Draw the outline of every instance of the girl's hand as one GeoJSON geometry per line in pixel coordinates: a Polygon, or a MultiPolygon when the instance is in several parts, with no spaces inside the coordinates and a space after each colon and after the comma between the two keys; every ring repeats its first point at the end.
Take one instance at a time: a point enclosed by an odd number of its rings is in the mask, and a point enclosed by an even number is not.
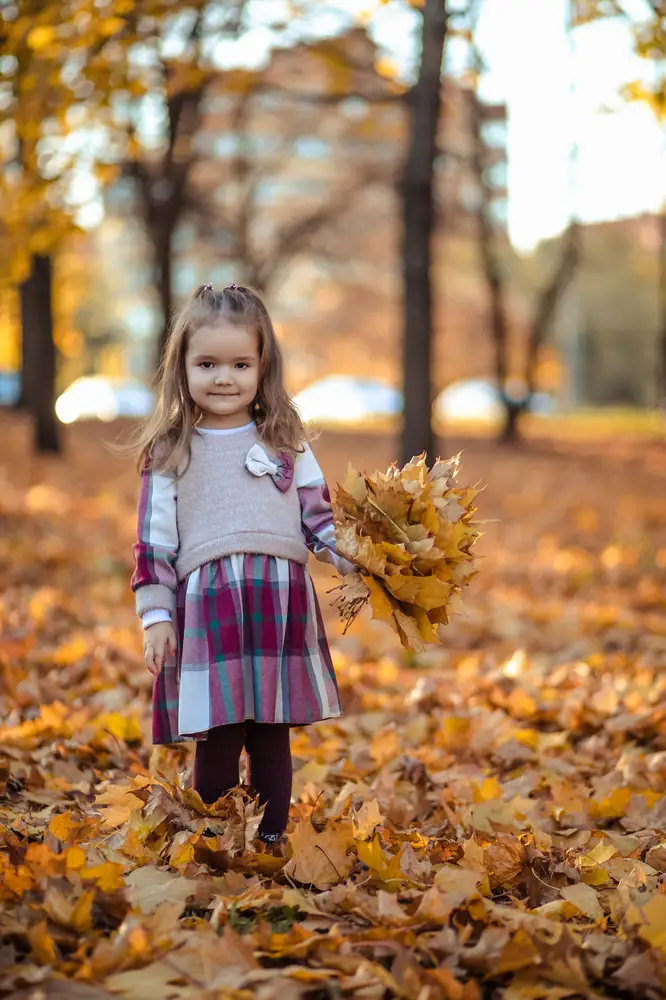
{"type": "Polygon", "coordinates": [[[175,631],[172,623],[162,621],[149,626],[144,632],[144,658],[148,669],[153,676],[157,677],[165,664],[168,655],[175,656],[177,645],[175,631]]]}

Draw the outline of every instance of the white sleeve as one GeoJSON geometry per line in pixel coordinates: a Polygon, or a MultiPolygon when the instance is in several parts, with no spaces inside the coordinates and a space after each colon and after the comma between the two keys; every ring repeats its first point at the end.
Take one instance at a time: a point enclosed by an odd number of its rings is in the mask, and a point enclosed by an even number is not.
{"type": "Polygon", "coordinates": [[[142,626],[144,630],[154,624],[161,622],[171,622],[172,620],[171,614],[169,610],[161,608],[156,608],[145,611],[141,616],[142,622],[142,626]]]}

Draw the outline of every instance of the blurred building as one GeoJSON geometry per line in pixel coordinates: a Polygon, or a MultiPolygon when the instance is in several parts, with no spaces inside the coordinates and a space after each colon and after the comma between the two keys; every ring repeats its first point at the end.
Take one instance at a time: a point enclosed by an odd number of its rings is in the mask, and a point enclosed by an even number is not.
{"type": "MultiPolygon", "coordinates": [[[[659,395],[661,304],[660,250],[661,246],[660,218],[652,213],[586,224],[580,226],[580,260],[577,272],[558,310],[551,339],[559,348],[566,374],[562,388],[562,403],[572,409],[580,405],[601,406],[651,406],[657,402],[659,395]]],[[[554,241],[546,241],[534,254],[537,265],[544,260],[543,273],[552,265],[554,241]]]]}
{"type": "Polygon", "coordinates": [[[659,215],[652,213],[644,213],[640,215],[588,223],[583,226],[584,233],[602,238],[608,237],[632,242],[649,251],[658,251],[661,245],[661,233],[662,221],[659,215]]]}

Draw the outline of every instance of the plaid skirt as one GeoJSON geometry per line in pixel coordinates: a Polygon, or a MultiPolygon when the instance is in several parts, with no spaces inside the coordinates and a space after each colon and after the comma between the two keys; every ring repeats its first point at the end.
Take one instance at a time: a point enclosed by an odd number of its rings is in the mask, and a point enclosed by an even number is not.
{"type": "Polygon", "coordinates": [[[307,568],[295,562],[266,555],[233,554],[195,569],[180,583],[176,597],[178,650],[175,665],[165,665],[155,682],[153,696],[153,744],[205,739],[210,728],[252,719],[260,722],[302,725],[341,715],[336,679],[316,594],[307,568]]]}

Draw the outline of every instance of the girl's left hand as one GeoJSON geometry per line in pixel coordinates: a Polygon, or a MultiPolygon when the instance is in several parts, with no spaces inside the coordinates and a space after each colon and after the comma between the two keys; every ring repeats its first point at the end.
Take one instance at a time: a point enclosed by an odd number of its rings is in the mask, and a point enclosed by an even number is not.
{"type": "Polygon", "coordinates": [[[172,622],[158,622],[148,627],[144,633],[144,656],[147,668],[154,677],[158,676],[166,662],[168,655],[175,656],[177,644],[175,632],[172,622]]]}

